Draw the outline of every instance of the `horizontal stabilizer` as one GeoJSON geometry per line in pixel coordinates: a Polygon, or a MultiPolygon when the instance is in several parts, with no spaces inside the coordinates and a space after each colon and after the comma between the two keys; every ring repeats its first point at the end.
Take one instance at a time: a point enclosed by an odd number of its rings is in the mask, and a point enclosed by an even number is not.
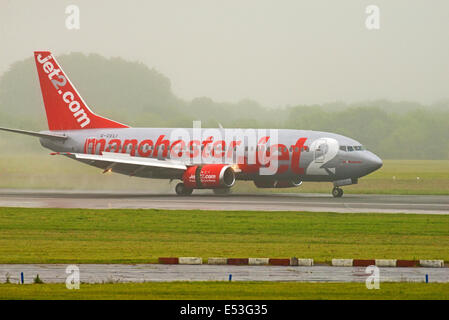
{"type": "Polygon", "coordinates": [[[9,132],[22,134],[42,138],[46,138],[54,140],[66,140],[67,136],[57,134],[53,133],[46,133],[30,131],[15,129],[6,128],[0,127],[0,130],[9,132]]]}

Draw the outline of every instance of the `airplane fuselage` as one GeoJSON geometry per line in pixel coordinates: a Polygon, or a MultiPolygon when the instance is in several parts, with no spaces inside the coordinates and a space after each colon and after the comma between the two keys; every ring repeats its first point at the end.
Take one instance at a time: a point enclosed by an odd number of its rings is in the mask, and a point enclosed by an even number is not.
{"type": "MultiPolygon", "coordinates": [[[[244,180],[297,179],[301,181],[345,181],[340,185],[350,184],[348,178],[355,184],[357,179],[374,171],[382,165],[381,159],[371,152],[364,149],[360,143],[353,139],[333,133],[305,130],[292,130],[282,129],[276,130],[276,141],[274,145],[270,134],[271,130],[266,130],[265,143],[255,145],[250,143],[247,137],[236,137],[228,138],[222,135],[219,129],[201,129],[200,137],[196,139],[192,128],[116,128],[110,129],[75,130],[69,131],[51,131],[68,136],[67,140],[59,142],[51,141],[41,137],[41,145],[55,152],[64,152],[94,154],[101,154],[105,152],[128,154],[132,156],[154,158],[161,160],[176,158],[185,162],[198,163],[217,163],[238,164],[241,171],[236,175],[236,180],[244,180]],[[266,155],[277,153],[277,167],[273,174],[261,175],[259,171],[258,152],[262,147],[266,155]],[[245,159],[241,164],[236,158],[238,148],[242,151],[245,159]],[[186,132],[184,139],[173,138],[179,132],[186,132]],[[256,163],[248,164],[248,159],[252,156],[256,159],[256,163]]],[[[167,175],[163,173],[152,174],[151,178],[181,178],[167,175]]],[[[135,176],[148,177],[148,173],[135,172],[135,176]]],[[[115,167],[114,172],[129,174],[128,170],[120,170],[115,167]]],[[[245,132],[249,129],[225,129],[245,132]]]]}

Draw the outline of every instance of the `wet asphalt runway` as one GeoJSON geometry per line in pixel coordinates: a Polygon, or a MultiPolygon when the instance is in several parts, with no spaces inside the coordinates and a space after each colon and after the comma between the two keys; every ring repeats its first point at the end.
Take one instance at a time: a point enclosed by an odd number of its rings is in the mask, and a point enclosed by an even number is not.
{"type": "MultiPolygon", "coordinates": [[[[169,265],[147,264],[132,265],[116,264],[83,264],[78,265],[80,272],[80,281],[86,283],[121,282],[153,282],[176,281],[228,281],[230,273],[233,281],[284,281],[307,282],[365,282],[368,276],[364,267],[343,267],[321,266],[306,267],[264,266],[199,265],[169,265]]],[[[3,263],[0,267],[0,281],[3,282],[9,273],[11,283],[17,283],[20,278],[20,273],[23,272],[25,283],[32,283],[36,273],[46,283],[65,283],[68,274],[65,272],[68,265],[64,264],[22,264],[16,265],[3,263]]],[[[380,268],[380,282],[425,282],[425,275],[429,275],[429,282],[449,282],[449,268],[380,268]]]]}
{"type": "Polygon", "coordinates": [[[0,207],[29,207],[52,208],[85,208],[94,209],[127,208],[179,209],[222,210],[286,211],[292,211],[358,212],[401,213],[432,214],[449,214],[449,196],[413,195],[369,195],[347,194],[340,198],[335,198],[327,194],[233,194],[225,196],[216,196],[212,194],[201,193],[187,197],[181,197],[171,194],[84,192],[33,191],[0,190],[0,207]]]}

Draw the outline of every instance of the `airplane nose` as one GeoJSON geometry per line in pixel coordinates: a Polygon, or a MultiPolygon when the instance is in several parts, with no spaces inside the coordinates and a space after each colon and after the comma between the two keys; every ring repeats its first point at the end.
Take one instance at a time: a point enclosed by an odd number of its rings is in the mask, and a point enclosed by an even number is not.
{"type": "Polygon", "coordinates": [[[372,172],[377,170],[382,167],[383,163],[381,159],[376,155],[373,153],[368,151],[367,156],[365,160],[366,165],[369,172],[372,172]]]}
{"type": "Polygon", "coordinates": [[[373,171],[376,170],[377,170],[382,167],[383,163],[381,159],[376,155],[373,152],[372,154],[369,161],[370,163],[371,168],[372,166],[373,171]]]}

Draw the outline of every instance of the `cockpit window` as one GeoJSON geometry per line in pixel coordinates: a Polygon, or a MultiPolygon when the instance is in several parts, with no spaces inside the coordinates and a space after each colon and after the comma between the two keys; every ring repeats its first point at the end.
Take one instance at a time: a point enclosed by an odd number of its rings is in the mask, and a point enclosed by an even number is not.
{"type": "Polygon", "coordinates": [[[361,145],[357,145],[359,146],[340,146],[340,150],[342,151],[346,151],[350,152],[355,151],[360,151],[367,150],[361,145]]]}

